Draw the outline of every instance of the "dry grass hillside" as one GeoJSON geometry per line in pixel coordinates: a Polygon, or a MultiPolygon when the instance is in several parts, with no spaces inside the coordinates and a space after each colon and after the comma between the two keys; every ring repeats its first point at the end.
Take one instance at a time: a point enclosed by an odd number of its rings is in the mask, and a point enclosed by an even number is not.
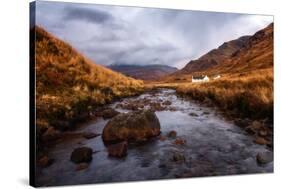
{"type": "Polygon", "coordinates": [[[216,80],[206,83],[195,84],[193,83],[183,84],[178,87],[176,91],[180,94],[186,95],[196,100],[204,102],[211,102],[222,109],[227,111],[230,110],[236,113],[241,117],[245,117],[253,119],[263,119],[268,118],[271,122],[273,119],[273,71],[269,67],[269,69],[254,71],[247,74],[235,74],[225,75],[222,79],[216,80]]]}
{"type": "Polygon", "coordinates": [[[36,25],[35,29],[36,39],[36,117],[38,132],[44,131],[50,126],[60,130],[73,125],[69,124],[88,116],[88,112],[93,111],[97,107],[110,102],[114,99],[126,96],[134,95],[143,90],[143,85],[142,81],[136,80],[125,76],[98,65],[85,58],[68,44],[55,37],[36,25]]]}

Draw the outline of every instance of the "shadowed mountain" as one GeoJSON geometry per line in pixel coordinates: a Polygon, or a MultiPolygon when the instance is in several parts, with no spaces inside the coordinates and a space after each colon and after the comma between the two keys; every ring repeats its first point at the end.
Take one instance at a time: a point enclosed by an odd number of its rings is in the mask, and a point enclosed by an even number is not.
{"type": "Polygon", "coordinates": [[[132,77],[136,79],[149,80],[156,80],[162,77],[177,71],[178,69],[174,67],[163,65],[157,65],[159,64],[151,65],[143,65],[145,66],[137,65],[125,65],[119,64],[117,65],[110,65],[108,68],[121,73],[128,76],[132,77]]]}

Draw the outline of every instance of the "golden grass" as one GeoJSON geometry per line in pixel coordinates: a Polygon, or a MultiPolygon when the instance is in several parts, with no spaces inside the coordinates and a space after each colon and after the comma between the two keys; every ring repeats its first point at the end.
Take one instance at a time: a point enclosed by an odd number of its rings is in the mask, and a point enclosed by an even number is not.
{"type": "Polygon", "coordinates": [[[179,94],[186,95],[196,100],[203,101],[210,101],[221,108],[225,110],[232,110],[239,114],[240,116],[245,117],[254,118],[252,119],[266,118],[273,119],[273,68],[268,69],[253,71],[244,74],[240,74],[224,75],[223,78],[206,83],[196,83],[182,84],[176,88],[179,94]]]}
{"type": "Polygon", "coordinates": [[[35,67],[36,71],[36,114],[37,120],[44,120],[52,126],[56,127],[56,121],[74,119],[84,113],[94,110],[96,107],[110,102],[114,99],[137,94],[143,90],[143,82],[112,71],[106,68],[91,62],[74,49],[68,44],[58,39],[42,29],[42,28],[36,26],[35,30],[36,34],[36,63],[35,67]]]}

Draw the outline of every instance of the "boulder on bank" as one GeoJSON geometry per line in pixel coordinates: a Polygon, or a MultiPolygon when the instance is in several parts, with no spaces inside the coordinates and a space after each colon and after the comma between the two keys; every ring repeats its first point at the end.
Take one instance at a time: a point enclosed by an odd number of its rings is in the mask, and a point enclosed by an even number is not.
{"type": "Polygon", "coordinates": [[[55,129],[62,131],[64,131],[68,130],[74,126],[73,123],[69,122],[71,121],[61,120],[53,120],[52,119],[51,124],[55,129]]]}
{"type": "Polygon", "coordinates": [[[155,111],[161,111],[165,110],[165,107],[160,104],[162,103],[156,102],[151,102],[150,105],[151,109],[155,111]]]}
{"type": "Polygon", "coordinates": [[[145,141],[150,138],[156,136],[160,135],[160,123],[156,115],[153,111],[149,110],[144,110],[142,111],[138,111],[127,113],[122,113],[118,115],[113,118],[108,122],[103,130],[102,137],[105,144],[112,144],[118,142],[124,141],[135,142],[140,142],[145,141]]]}
{"type": "Polygon", "coordinates": [[[59,138],[60,134],[60,132],[54,128],[50,126],[51,127],[47,127],[49,128],[42,134],[41,138],[43,142],[52,142],[57,139],[59,138]]]}
{"type": "Polygon", "coordinates": [[[92,156],[93,150],[91,148],[87,147],[81,147],[74,149],[74,150],[71,155],[71,158],[70,158],[72,162],[77,163],[90,162],[92,160],[92,156]]]}
{"type": "Polygon", "coordinates": [[[265,138],[261,137],[256,137],[254,141],[256,144],[265,145],[269,144],[269,143],[265,138]]]}

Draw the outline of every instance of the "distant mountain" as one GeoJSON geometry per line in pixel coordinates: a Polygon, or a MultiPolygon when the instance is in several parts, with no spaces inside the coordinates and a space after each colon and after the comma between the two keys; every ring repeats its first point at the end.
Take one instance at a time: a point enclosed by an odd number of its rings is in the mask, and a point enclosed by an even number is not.
{"type": "Polygon", "coordinates": [[[117,65],[112,65],[108,66],[108,68],[121,73],[128,76],[132,77],[136,79],[149,80],[155,80],[172,73],[178,70],[177,68],[165,65],[157,65],[159,64],[151,65],[135,65],[115,64],[117,65]]]}
{"type": "Polygon", "coordinates": [[[226,42],[216,49],[214,49],[199,58],[200,59],[190,61],[184,68],[170,75],[165,79],[172,80],[188,80],[191,75],[202,74],[215,75],[215,74],[244,72],[253,71],[257,69],[273,68],[273,23],[251,36],[244,36],[232,41],[226,42]]]}

